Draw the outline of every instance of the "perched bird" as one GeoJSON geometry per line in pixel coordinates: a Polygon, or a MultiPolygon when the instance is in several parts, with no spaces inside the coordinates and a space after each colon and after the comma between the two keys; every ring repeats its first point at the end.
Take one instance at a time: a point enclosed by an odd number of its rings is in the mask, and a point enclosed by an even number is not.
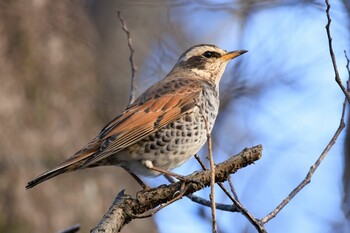
{"type": "Polygon", "coordinates": [[[179,166],[200,150],[207,140],[206,121],[211,132],[218,113],[219,105],[219,82],[229,61],[247,52],[246,50],[239,50],[231,52],[227,52],[214,45],[202,44],[191,47],[182,54],[173,68],[165,78],[152,86],[126,108],[127,109],[105,126],[98,135],[84,147],[62,163],[42,174],[27,184],[26,189],[31,188],[44,181],[63,173],[99,166],[114,165],[124,168],[144,187],[145,186],[137,175],[148,176],[156,176],[166,173],[170,170],[179,166]]]}

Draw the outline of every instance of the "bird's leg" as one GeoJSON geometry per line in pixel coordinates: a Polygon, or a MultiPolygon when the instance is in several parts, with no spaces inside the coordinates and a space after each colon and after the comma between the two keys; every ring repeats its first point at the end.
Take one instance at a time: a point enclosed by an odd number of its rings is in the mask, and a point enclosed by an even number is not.
{"type": "Polygon", "coordinates": [[[174,177],[181,181],[185,181],[186,180],[184,176],[178,174],[164,169],[159,167],[154,166],[152,162],[153,161],[147,160],[143,160],[142,162],[145,167],[150,170],[155,171],[164,175],[168,175],[169,176],[174,177]]]}
{"type": "Polygon", "coordinates": [[[157,167],[153,166],[150,168],[148,168],[148,169],[161,173],[161,174],[176,178],[177,179],[181,181],[187,181],[187,179],[183,176],[179,174],[157,167]]]}
{"type": "Polygon", "coordinates": [[[204,186],[202,182],[196,180],[190,179],[187,178],[181,175],[164,169],[159,167],[154,166],[152,162],[150,160],[147,160],[143,161],[144,166],[149,169],[160,173],[164,175],[165,176],[174,177],[179,180],[185,183],[192,182],[194,182],[202,186],[204,186]]]}
{"type": "Polygon", "coordinates": [[[147,190],[152,189],[147,185],[136,175],[128,169],[124,167],[123,166],[124,170],[125,170],[132,176],[143,189],[143,190],[147,190]]]}

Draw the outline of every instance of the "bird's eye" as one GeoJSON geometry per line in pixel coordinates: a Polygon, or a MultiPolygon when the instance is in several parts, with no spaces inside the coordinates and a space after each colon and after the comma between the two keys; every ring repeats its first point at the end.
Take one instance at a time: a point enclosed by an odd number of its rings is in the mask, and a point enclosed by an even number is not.
{"type": "Polygon", "coordinates": [[[217,57],[221,57],[219,56],[221,55],[216,52],[207,51],[202,54],[202,55],[207,58],[217,57]]]}
{"type": "Polygon", "coordinates": [[[211,58],[213,56],[212,52],[208,51],[207,51],[202,54],[202,55],[207,58],[211,58]]]}

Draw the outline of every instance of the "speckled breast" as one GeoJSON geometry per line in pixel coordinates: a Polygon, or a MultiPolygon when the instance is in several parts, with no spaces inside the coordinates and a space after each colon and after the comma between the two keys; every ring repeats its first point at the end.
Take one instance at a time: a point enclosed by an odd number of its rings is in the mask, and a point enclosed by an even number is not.
{"type": "Polygon", "coordinates": [[[123,166],[127,168],[136,174],[149,176],[156,175],[160,175],[155,172],[151,171],[145,167],[139,159],[141,157],[145,160],[150,160],[154,166],[169,170],[179,166],[200,150],[207,140],[207,133],[205,123],[201,109],[204,111],[204,114],[208,120],[209,130],[212,130],[217,114],[218,114],[219,102],[218,90],[209,85],[204,85],[201,93],[197,101],[200,108],[196,106],[188,113],[171,123],[170,123],[159,130],[125,149],[122,154],[124,155],[117,156],[125,162],[123,166]]]}

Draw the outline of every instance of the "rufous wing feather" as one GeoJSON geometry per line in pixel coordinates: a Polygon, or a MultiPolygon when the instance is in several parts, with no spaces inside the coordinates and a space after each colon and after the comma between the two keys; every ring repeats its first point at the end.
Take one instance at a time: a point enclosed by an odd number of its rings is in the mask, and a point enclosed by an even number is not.
{"type": "Polygon", "coordinates": [[[196,104],[195,100],[198,96],[200,92],[193,92],[189,93],[183,93],[175,95],[166,95],[155,99],[151,99],[141,105],[135,105],[131,108],[128,109],[128,120],[120,119],[111,126],[106,127],[110,130],[101,132],[100,139],[109,141],[108,145],[102,151],[89,158],[84,162],[83,166],[86,167],[90,166],[95,163],[102,160],[115,153],[133,144],[168,124],[174,121],[194,108],[196,104]],[[113,136],[112,140],[109,139],[113,136]]]}
{"type": "Polygon", "coordinates": [[[187,85],[178,86],[175,88],[164,91],[161,87],[164,86],[164,82],[172,82],[165,79],[149,89],[142,95],[120,115],[118,116],[103,128],[99,135],[82,149],[62,163],[42,174],[27,184],[26,189],[31,188],[42,182],[60,174],[89,167],[93,167],[96,163],[120,151],[133,144],[180,117],[193,109],[196,104],[195,100],[200,95],[201,87],[196,80],[193,80],[190,91],[187,85]]]}

